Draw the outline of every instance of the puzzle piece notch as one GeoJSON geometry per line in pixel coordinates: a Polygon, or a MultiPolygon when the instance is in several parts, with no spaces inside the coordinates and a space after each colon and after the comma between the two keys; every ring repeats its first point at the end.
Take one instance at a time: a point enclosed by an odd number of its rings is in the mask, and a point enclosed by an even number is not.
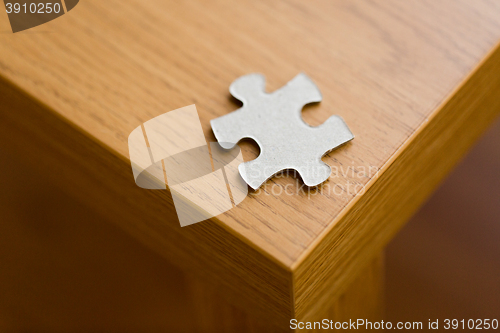
{"type": "Polygon", "coordinates": [[[271,93],[265,93],[265,77],[261,74],[249,74],[235,80],[230,87],[230,94],[243,103],[243,107],[224,116],[211,120],[211,125],[215,136],[223,148],[230,149],[243,138],[250,138],[256,141],[261,147],[266,142],[260,142],[259,137],[263,129],[272,129],[278,123],[282,128],[290,126],[290,117],[294,119],[303,125],[308,126],[302,119],[301,114],[302,108],[308,104],[322,101],[322,96],[318,88],[308,76],[301,73],[283,87],[271,93]],[[251,126],[256,124],[261,130],[251,126]]]}
{"type": "Polygon", "coordinates": [[[256,189],[275,174],[283,170],[293,169],[298,171],[306,186],[315,186],[327,180],[331,173],[330,167],[321,161],[321,157],[332,150],[354,138],[344,121],[338,116],[332,116],[323,124],[317,127],[312,127],[305,123],[301,116],[302,108],[307,104],[321,101],[322,97],[319,90],[309,77],[301,73],[283,87],[272,93],[265,93],[265,77],[260,74],[250,74],[237,79],[230,85],[230,91],[233,96],[243,102],[243,107],[231,113],[211,121],[212,128],[215,136],[223,148],[230,149],[243,138],[250,138],[256,141],[262,153],[254,160],[239,165],[239,171],[242,177],[251,188],[256,189]]]}

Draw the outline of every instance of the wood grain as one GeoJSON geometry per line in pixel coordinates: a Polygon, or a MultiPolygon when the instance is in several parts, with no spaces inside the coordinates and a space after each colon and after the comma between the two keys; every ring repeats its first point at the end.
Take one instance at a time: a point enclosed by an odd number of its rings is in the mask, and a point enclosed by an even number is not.
{"type": "MultiPolygon", "coordinates": [[[[238,307],[225,297],[225,290],[206,283],[197,277],[191,278],[187,277],[187,281],[191,291],[190,295],[194,305],[192,315],[195,325],[201,332],[208,332],[231,333],[235,332],[266,333],[290,332],[290,324],[284,325],[274,325],[273,321],[266,320],[243,308],[238,307]]],[[[346,290],[335,299],[331,299],[328,305],[322,308],[306,319],[306,322],[320,323],[325,319],[340,323],[355,321],[359,318],[373,322],[382,320],[384,310],[384,255],[381,253],[364,267],[360,267],[360,274],[346,286],[346,290]]],[[[325,330],[317,329],[296,329],[300,332],[319,332],[325,330]]]]}
{"type": "Polygon", "coordinates": [[[496,117],[500,110],[500,101],[497,96],[500,90],[500,79],[489,75],[500,72],[500,49],[496,49],[492,55],[433,115],[429,122],[416,133],[402,148],[399,155],[387,166],[380,178],[375,181],[359,199],[358,207],[347,211],[329,231],[321,242],[296,266],[294,283],[296,290],[296,315],[300,316],[329,301],[326,296],[331,297],[342,283],[342,277],[354,275],[359,271],[358,265],[352,265],[351,259],[358,264],[364,260],[371,260],[373,253],[378,253],[412,215],[472,144],[496,117]],[[354,226],[359,229],[354,233],[349,232],[354,226]],[[338,268],[344,270],[339,275],[338,268]],[[325,267],[325,262],[332,263],[325,267]],[[345,273],[351,269],[350,275],[345,273]],[[417,162],[420,167],[414,167],[417,162]],[[445,159],[442,152],[446,152],[445,159]]]}
{"type": "MultiPolygon", "coordinates": [[[[251,299],[249,310],[269,315],[281,324],[293,317],[308,318],[343,292],[360,271],[378,252],[498,113],[499,73],[500,7],[496,1],[347,1],[277,2],[241,1],[237,5],[224,1],[202,2],[87,0],[63,17],[24,33],[0,35],[1,136],[61,174],[58,181],[85,202],[180,267],[220,284],[235,302],[251,299]],[[214,141],[208,122],[239,107],[229,98],[228,85],[239,76],[253,72],[265,73],[269,92],[280,87],[302,70],[308,74],[323,92],[323,102],[302,112],[306,121],[316,126],[333,114],[341,115],[356,136],[355,140],[323,158],[335,170],[329,180],[317,190],[285,195],[286,188],[300,188],[301,182],[291,175],[273,178],[234,209],[207,222],[181,229],[178,225],[169,193],[135,189],[128,159],[127,136],[134,128],[162,113],[191,104],[196,104],[207,141],[214,141]]],[[[245,157],[256,156],[250,144],[241,144],[245,157]]],[[[0,19],[0,30],[8,31],[8,22],[0,19]]]]}

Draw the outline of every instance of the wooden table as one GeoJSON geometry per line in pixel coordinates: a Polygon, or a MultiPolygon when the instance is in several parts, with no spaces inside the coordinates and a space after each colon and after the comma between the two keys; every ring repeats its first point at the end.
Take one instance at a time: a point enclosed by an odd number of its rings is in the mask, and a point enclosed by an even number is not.
{"type": "MultiPolygon", "coordinates": [[[[14,150],[37,161],[38,167],[48,175],[56,175],[54,182],[163,256],[167,264],[183,269],[197,304],[187,314],[202,332],[288,332],[290,318],[300,321],[378,318],[382,315],[383,267],[383,248],[493,120],[500,110],[500,7],[497,1],[321,1],[303,2],[215,1],[209,2],[85,0],[63,17],[27,31],[11,34],[6,14],[0,15],[0,135],[3,149],[14,150]],[[335,172],[319,191],[299,191],[295,195],[273,194],[270,189],[297,186],[294,175],[270,179],[258,193],[252,193],[235,209],[206,221],[181,229],[168,191],[144,191],[133,183],[126,139],[132,130],[153,117],[190,104],[196,104],[207,141],[215,141],[208,121],[239,108],[227,91],[234,78],[258,71],[267,77],[267,91],[276,90],[300,72],[308,73],[323,93],[323,102],[305,109],[302,116],[310,125],[319,125],[334,113],[343,117],[356,137],[352,142],[322,158],[335,172]]],[[[240,143],[246,161],[259,154],[253,142],[240,143]]]]}

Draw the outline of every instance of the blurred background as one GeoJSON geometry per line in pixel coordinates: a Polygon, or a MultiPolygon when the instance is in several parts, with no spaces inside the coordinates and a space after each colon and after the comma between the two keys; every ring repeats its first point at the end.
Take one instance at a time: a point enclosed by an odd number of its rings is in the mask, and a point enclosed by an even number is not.
{"type": "MultiPolygon", "coordinates": [[[[96,332],[100,331],[141,332],[155,331],[178,332],[190,329],[192,324],[189,318],[182,317],[193,303],[190,292],[183,283],[182,273],[113,224],[99,216],[53,185],[53,175],[39,170],[36,160],[11,149],[8,142],[1,140],[0,183],[0,331],[96,332]]],[[[412,321],[434,319],[500,318],[500,134],[500,123],[498,120],[430,199],[389,245],[386,252],[386,319],[393,321],[412,321]]]]}
{"type": "Polygon", "coordinates": [[[386,294],[387,315],[389,320],[425,320],[435,318],[461,319],[500,318],[500,120],[496,122],[438,189],[428,201],[387,247],[386,294]]]}

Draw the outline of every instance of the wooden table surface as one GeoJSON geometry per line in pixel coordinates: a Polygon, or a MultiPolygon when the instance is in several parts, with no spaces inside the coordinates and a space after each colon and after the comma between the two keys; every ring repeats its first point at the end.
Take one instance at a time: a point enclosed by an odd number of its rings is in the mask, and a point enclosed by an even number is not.
{"type": "MultiPolygon", "coordinates": [[[[28,31],[11,34],[6,14],[0,14],[0,99],[1,138],[9,145],[39,159],[40,167],[57,174],[61,185],[179,267],[220,286],[230,301],[250,308],[258,316],[268,316],[279,326],[293,317],[303,320],[320,316],[379,255],[381,250],[500,111],[500,50],[500,5],[496,0],[480,1],[284,1],[276,2],[252,1],[194,1],[84,0],[68,14],[28,31]],[[227,92],[232,80],[254,71],[266,75],[268,92],[279,88],[301,71],[310,76],[322,92],[323,102],[305,109],[302,116],[310,125],[319,125],[332,115],[341,115],[356,137],[353,141],[322,158],[334,171],[329,180],[318,189],[289,195],[271,192],[301,185],[293,175],[270,179],[258,193],[252,192],[239,206],[213,219],[180,229],[168,191],[147,191],[135,187],[128,157],[127,137],[133,129],[155,116],[195,103],[207,141],[215,141],[208,121],[240,107],[227,92]]],[[[246,160],[255,158],[258,153],[252,142],[240,143],[246,160]]]]}

